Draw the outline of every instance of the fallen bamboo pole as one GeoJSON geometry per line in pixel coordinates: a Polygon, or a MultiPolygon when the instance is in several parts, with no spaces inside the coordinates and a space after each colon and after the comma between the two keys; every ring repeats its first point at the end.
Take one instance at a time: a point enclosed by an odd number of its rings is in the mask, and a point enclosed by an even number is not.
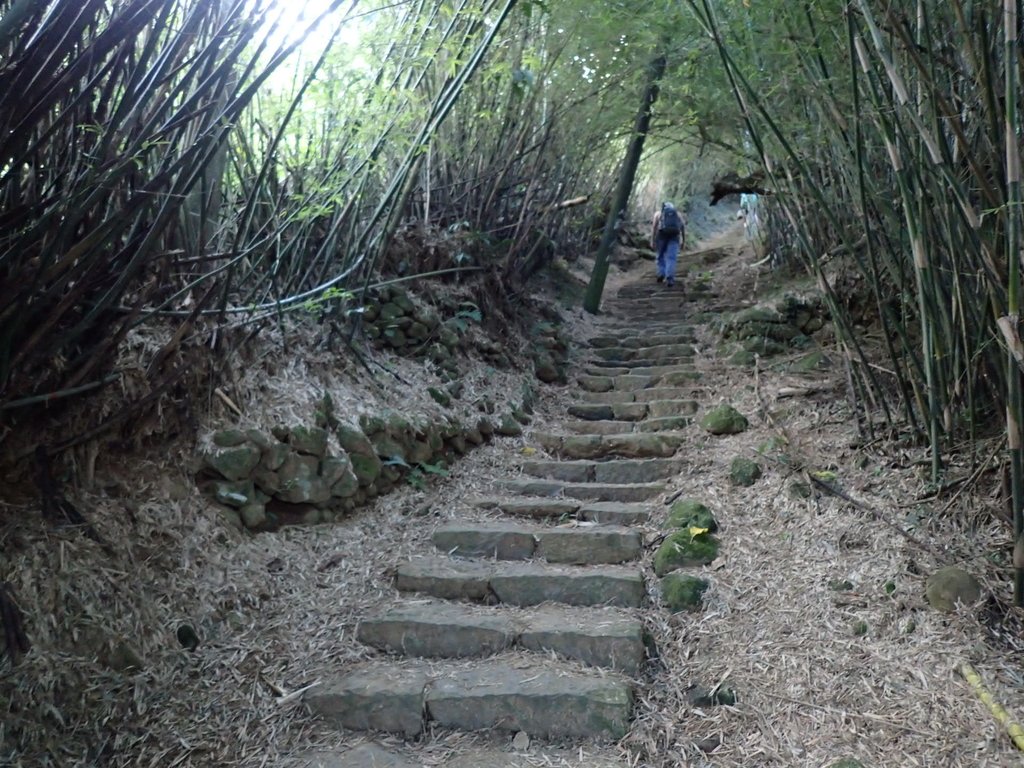
{"type": "Polygon", "coordinates": [[[985,686],[980,676],[969,663],[965,662],[960,666],[960,672],[970,685],[977,696],[986,706],[995,719],[1004,727],[1019,750],[1024,751],[1024,728],[1013,719],[985,686]]]}

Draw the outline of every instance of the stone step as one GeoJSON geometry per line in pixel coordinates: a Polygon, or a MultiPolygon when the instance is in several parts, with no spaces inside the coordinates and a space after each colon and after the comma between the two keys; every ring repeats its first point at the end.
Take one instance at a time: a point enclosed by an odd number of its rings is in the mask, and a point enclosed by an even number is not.
{"type": "Polygon", "coordinates": [[[532,664],[491,660],[484,662],[405,662],[401,664],[367,663],[306,693],[305,700],[311,710],[332,724],[354,730],[380,730],[415,737],[424,731],[428,723],[445,728],[473,731],[490,730],[525,731],[532,736],[544,738],[579,737],[617,740],[626,734],[633,699],[630,684],[616,675],[578,672],[555,664],[532,664]]]}
{"type": "Polygon", "coordinates": [[[689,426],[693,422],[693,417],[689,416],[671,416],[667,417],[649,418],[641,422],[634,424],[634,431],[640,433],[663,433],[678,432],[689,426]]]}
{"type": "Polygon", "coordinates": [[[617,374],[634,371],[638,368],[656,367],[664,365],[687,366],[692,367],[694,356],[690,355],[622,359],[618,358],[600,359],[589,360],[587,370],[600,370],[613,371],[617,374]]]}
{"type": "Polygon", "coordinates": [[[432,541],[439,550],[460,557],[491,557],[501,560],[524,560],[535,558],[552,563],[569,564],[617,564],[637,559],[643,550],[639,532],[616,526],[587,526],[553,527],[531,526],[510,522],[484,522],[480,523],[452,523],[439,526],[432,535],[432,541]]]}
{"type": "Polygon", "coordinates": [[[596,393],[603,393],[612,391],[614,388],[614,380],[611,376],[600,375],[585,374],[577,377],[577,381],[581,389],[587,392],[596,393]]]}
{"type": "Polygon", "coordinates": [[[655,458],[653,459],[616,459],[605,461],[583,460],[566,460],[562,461],[540,460],[524,461],[521,465],[523,472],[532,476],[574,482],[591,482],[624,484],[652,482],[677,475],[682,469],[682,460],[655,458]]]}
{"type": "Polygon", "coordinates": [[[647,415],[647,405],[642,403],[619,403],[615,404],[580,404],[567,407],[567,413],[575,418],[590,421],[616,420],[633,422],[643,420],[647,415]]]}
{"type": "Polygon", "coordinates": [[[635,402],[648,402],[664,400],[672,401],[687,400],[692,403],[692,412],[697,411],[697,405],[696,401],[692,400],[691,390],[686,388],[657,386],[631,393],[635,399],[635,402]]]}
{"type": "Polygon", "coordinates": [[[491,561],[462,561],[444,558],[432,558],[407,562],[397,568],[396,587],[402,592],[418,592],[445,599],[479,601],[495,599],[508,605],[530,606],[549,601],[571,605],[637,607],[642,603],[644,595],[643,577],[639,569],[622,566],[571,566],[491,561]]]}
{"type": "Polygon", "coordinates": [[[694,356],[694,350],[692,344],[665,344],[667,345],[649,346],[636,348],[620,347],[607,347],[595,348],[591,350],[591,356],[596,359],[605,360],[630,360],[646,358],[658,359],[668,357],[681,357],[688,358],[694,356]]]}
{"type": "Polygon", "coordinates": [[[579,520],[597,522],[595,523],[628,526],[642,524],[648,521],[650,517],[650,509],[648,505],[640,503],[602,502],[590,502],[580,506],[576,513],[579,520]]]}
{"type": "Polygon", "coordinates": [[[588,502],[569,500],[554,500],[534,498],[525,498],[512,500],[499,498],[478,498],[472,504],[479,509],[498,510],[506,514],[536,519],[554,518],[559,519],[570,518],[604,524],[628,526],[648,522],[650,515],[648,505],[641,503],[611,502],[588,502]]]}
{"type": "MultiPolygon", "coordinates": [[[[546,746],[540,749],[532,745],[528,752],[507,752],[499,749],[460,744],[455,753],[445,757],[444,768],[535,768],[539,765],[563,768],[628,768],[627,764],[614,757],[597,753],[595,746],[570,750],[546,746]]],[[[424,768],[423,758],[392,747],[385,748],[369,741],[347,750],[323,750],[305,753],[285,761],[280,768],[424,768]]]]}
{"type": "Polygon", "coordinates": [[[570,459],[595,459],[616,457],[629,458],[667,458],[673,456],[684,438],[679,435],[655,434],[608,434],[564,435],[540,432],[535,432],[532,439],[552,455],[570,459]]]}
{"type": "Polygon", "coordinates": [[[632,367],[629,376],[640,378],[647,378],[651,379],[650,385],[644,388],[664,387],[690,383],[696,371],[692,365],[688,364],[677,365],[674,364],[632,367]],[[681,381],[673,383],[672,376],[677,375],[683,377],[681,381]]]}
{"type": "Polygon", "coordinates": [[[588,341],[589,346],[594,348],[621,347],[632,349],[670,344],[684,344],[691,343],[696,339],[693,332],[645,336],[636,336],[634,331],[618,335],[606,334],[591,337],[588,341]]]}
{"type": "Polygon", "coordinates": [[[474,506],[481,509],[496,509],[507,515],[536,519],[561,518],[575,518],[577,512],[582,505],[582,501],[565,499],[529,498],[509,499],[503,498],[483,497],[473,501],[474,506]]]}
{"type": "MultiPolygon", "coordinates": [[[[697,401],[686,399],[688,400],[651,400],[646,403],[647,409],[647,418],[652,419],[659,419],[667,417],[680,416],[690,416],[696,413],[699,407],[697,401]]],[[[664,389],[651,391],[666,391],[664,389]]]]}
{"type": "Polygon", "coordinates": [[[638,422],[602,421],[569,421],[562,424],[566,431],[582,435],[611,435],[626,434],[635,430],[638,422]]]}
{"type": "Polygon", "coordinates": [[[511,611],[499,606],[489,607],[433,601],[425,601],[392,607],[377,617],[360,622],[357,635],[360,642],[382,650],[412,656],[435,658],[465,658],[489,656],[514,647],[537,652],[552,652],[591,666],[615,669],[635,676],[640,670],[644,657],[641,622],[619,608],[583,608],[567,606],[544,606],[533,609],[511,611]]]}
{"type": "Polygon", "coordinates": [[[656,482],[623,484],[603,483],[574,483],[554,480],[532,479],[514,479],[501,481],[498,486],[509,493],[525,496],[544,496],[548,497],[563,496],[575,499],[588,500],[631,502],[643,501],[662,494],[665,490],[665,484],[656,482]]]}
{"type": "Polygon", "coordinates": [[[585,391],[582,396],[583,403],[588,404],[606,405],[627,404],[637,402],[637,393],[625,391],[611,391],[595,392],[585,391]]]}

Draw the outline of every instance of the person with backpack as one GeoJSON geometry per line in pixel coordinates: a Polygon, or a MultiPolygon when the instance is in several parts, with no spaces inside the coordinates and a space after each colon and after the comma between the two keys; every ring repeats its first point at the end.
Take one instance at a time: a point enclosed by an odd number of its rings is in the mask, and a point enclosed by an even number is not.
{"type": "Polygon", "coordinates": [[[672,203],[666,201],[654,215],[652,231],[651,244],[657,255],[657,283],[665,282],[669,288],[675,284],[674,274],[677,260],[684,234],[684,224],[681,215],[672,203]]]}

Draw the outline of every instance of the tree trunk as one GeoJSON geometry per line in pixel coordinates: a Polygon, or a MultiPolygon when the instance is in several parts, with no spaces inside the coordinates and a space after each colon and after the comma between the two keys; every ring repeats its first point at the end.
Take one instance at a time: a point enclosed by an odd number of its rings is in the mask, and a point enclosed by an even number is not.
{"type": "Polygon", "coordinates": [[[626,214],[626,209],[651,119],[651,110],[658,94],[660,81],[666,69],[667,59],[663,53],[649,65],[647,82],[637,116],[632,137],[619,178],[613,202],[607,218],[601,243],[598,250],[592,275],[584,299],[583,308],[594,315],[598,312],[608,269],[608,258],[626,214]]]}

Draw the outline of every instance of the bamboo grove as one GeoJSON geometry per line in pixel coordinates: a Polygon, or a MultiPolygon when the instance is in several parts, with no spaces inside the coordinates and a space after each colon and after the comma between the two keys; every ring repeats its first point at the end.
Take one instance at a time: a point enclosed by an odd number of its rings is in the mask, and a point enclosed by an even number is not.
{"type": "Polygon", "coordinates": [[[1024,480],[1021,453],[1020,229],[1020,19],[1017,0],[803,0],[794,3],[669,0],[653,3],[515,0],[415,0],[394,4],[337,0],[296,27],[285,4],[269,0],[0,0],[0,426],[15,425],[45,405],[54,419],[62,406],[124,382],[118,352],[139,328],[160,327],[159,342],[144,357],[144,381],[122,407],[54,448],[86,441],[158,402],[195,364],[184,350],[203,350],[208,365],[225,364],[224,339],[238,341],[312,311],[338,323],[358,314],[359,291],[375,281],[413,279],[426,265],[389,263],[395,234],[425,240],[437,232],[460,241],[451,263],[428,265],[432,274],[476,269],[510,286],[553,253],[587,253],[609,204],[651,61],[663,55],[667,63],[637,179],[675,177],[664,189],[689,189],[686,170],[707,162],[708,151],[745,172],[763,167],[771,183],[769,236],[815,275],[829,302],[865,430],[910,430],[929,445],[933,479],[940,480],[944,456],[1003,425],[1012,475],[1015,535],[1021,539],[1024,480]],[[848,310],[853,292],[868,300],[887,359],[878,359],[848,310]],[[582,210],[561,205],[582,196],[590,201],[582,210]]]}
{"type": "MultiPolygon", "coordinates": [[[[636,77],[629,56],[646,56],[647,45],[625,46],[614,15],[580,14],[569,6],[557,14],[527,0],[424,0],[388,5],[336,0],[296,26],[293,10],[277,0],[52,0],[0,0],[0,420],[13,425],[45,407],[52,421],[62,406],[124,381],[117,352],[139,327],[160,327],[160,343],[144,359],[145,381],[132,387],[134,398],[84,432],[64,437],[57,450],[92,439],[158,402],[196,363],[182,351],[198,348],[207,364],[224,366],[234,339],[309,311],[344,319],[358,311],[360,290],[383,277],[382,265],[396,230],[440,231],[464,238],[454,263],[434,265],[433,273],[484,269],[511,283],[559,248],[580,249],[587,241],[586,217],[559,204],[581,193],[597,205],[613,171],[596,145],[620,137],[628,120],[618,120],[619,87],[636,77]]],[[[409,279],[423,270],[416,263],[393,270],[390,279],[409,279]]]]}
{"type": "MultiPolygon", "coordinates": [[[[796,253],[828,294],[856,392],[893,426],[897,419],[924,438],[930,448],[933,482],[941,479],[944,453],[965,446],[971,451],[988,428],[1003,420],[1011,474],[1015,539],[1022,548],[1021,374],[1024,352],[1019,336],[1020,276],[1020,18],[1016,0],[918,2],[805,2],[773,7],[771,20],[754,6],[730,17],[706,0],[688,2],[718,53],[759,162],[771,175],[778,193],[773,203],[792,229],[796,253]],[[835,285],[840,274],[854,274],[875,306],[889,360],[883,364],[869,358],[844,306],[847,298],[835,285]],[[755,41],[756,30],[770,24],[777,26],[769,50],[755,41]]],[[[1015,556],[1017,604],[1024,598],[1024,560],[1015,556]]]]}

